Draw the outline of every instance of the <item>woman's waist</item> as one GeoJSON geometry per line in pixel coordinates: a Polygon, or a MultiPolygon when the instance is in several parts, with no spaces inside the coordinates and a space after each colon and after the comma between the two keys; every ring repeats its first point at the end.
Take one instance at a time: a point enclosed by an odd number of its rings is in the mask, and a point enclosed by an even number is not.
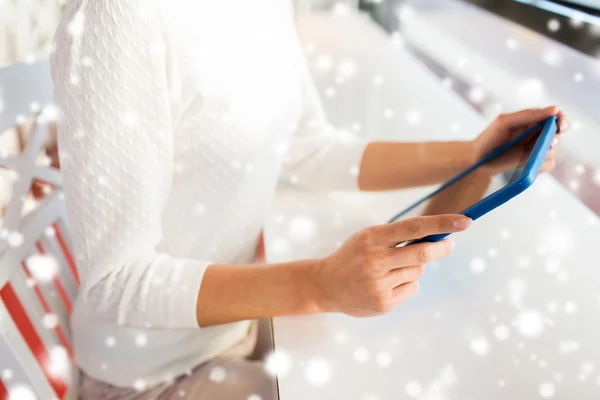
{"type": "Polygon", "coordinates": [[[155,383],[161,380],[180,375],[196,366],[225,352],[243,339],[248,333],[251,321],[244,321],[211,327],[194,329],[150,329],[122,326],[96,317],[92,309],[79,298],[75,303],[71,321],[71,333],[76,362],[89,376],[119,386],[132,386],[137,379],[155,383]]]}

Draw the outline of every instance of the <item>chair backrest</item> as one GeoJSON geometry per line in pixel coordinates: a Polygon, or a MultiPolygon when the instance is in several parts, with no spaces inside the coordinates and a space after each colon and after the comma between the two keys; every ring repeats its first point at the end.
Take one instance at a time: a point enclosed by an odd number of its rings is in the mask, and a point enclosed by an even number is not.
{"type": "Polygon", "coordinates": [[[0,400],[9,397],[20,398],[67,399],[76,397],[76,371],[73,367],[68,320],[79,283],[75,262],[70,252],[71,245],[66,226],[66,218],[59,171],[36,162],[44,144],[54,113],[52,109],[52,84],[47,60],[30,64],[16,64],[0,69],[0,82],[2,105],[0,109],[0,135],[15,125],[16,121],[38,109],[43,111],[37,115],[37,127],[28,135],[22,154],[0,157],[0,168],[13,170],[17,177],[12,184],[12,194],[0,218],[0,361],[0,400]],[[33,211],[23,213],[24,204],[30,197],[31,185],[36,180],[51,184],[52,192],[38,200],[33,211]]]}

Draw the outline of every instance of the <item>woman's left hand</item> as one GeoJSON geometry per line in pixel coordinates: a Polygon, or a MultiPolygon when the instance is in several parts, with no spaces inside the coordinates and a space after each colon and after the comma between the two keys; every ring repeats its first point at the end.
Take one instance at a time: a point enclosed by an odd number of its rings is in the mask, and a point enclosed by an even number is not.
{"type": "MultiPolygon", "coordinates": [[[[554,168],[556,160],[557,150],[556,146],[559,142],[562,134],[570,128],[570,121],[556,105],[541,109],[528,109],[513,113],[501,115],[489,125],[487,129],[480,134],[473,142],[477,161],[500,146],[521,134],[530,128],[552,116],[558,116],[558,130],[546,159],[542,167],[542,171],[549,171],[554,168]]],[[[525,140],[501,156],[486,164],[485,167],[490,173],[497,174],[513,168],[517,166],[521,160],[523,152],[525,147],[531,144],[531,140],[525,140]]]]}

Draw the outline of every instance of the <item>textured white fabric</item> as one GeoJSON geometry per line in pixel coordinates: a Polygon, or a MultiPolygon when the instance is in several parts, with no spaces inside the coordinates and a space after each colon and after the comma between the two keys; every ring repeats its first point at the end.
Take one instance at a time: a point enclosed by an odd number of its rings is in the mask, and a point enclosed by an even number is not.
{"type": "Polygon", "coordinates": [[[77,362],[88,375],[118,386],[149,384],[178,375],[223,352],[247,336],[249,321],[207,328],[196,327],[196,302],[204,271],[209,264],[252,263],[261,226],[281,172],[292,182],[306,187],[356,189],[356,172],[366,143],[337,133],[326,122],[297,37],[290,0],[69,0],[57,33],[51,61],[59,119],[59,144],[65,195],[75,254],[83,285],[71,320],[77,362]]]}

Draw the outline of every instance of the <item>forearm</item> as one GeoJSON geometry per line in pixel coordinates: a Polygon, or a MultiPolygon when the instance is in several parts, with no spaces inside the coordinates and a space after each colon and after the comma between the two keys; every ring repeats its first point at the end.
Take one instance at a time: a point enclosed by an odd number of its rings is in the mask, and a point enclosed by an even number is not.
{"type": "Polygon", "coordinates": [[[359,189],[365,191],[389,190],[438,184],[444,182],[474,163],[476,158],[472,142],[434,142],[412,143],[382,142],[373,142],[366,147],[361,164],[359,176],[359,189]]]}
{"type": "Polygon", "coordinates": [[[313,272],[319,261],[300,261],[283,264],[251,265],[215,265],[209,266],[204,275],[197,301],[197,316],[198,324],[202,327],[250,319],[268,318],[272,317],[314,314],[326,311],[320,301],[319,293],[313,277],[313,272]]]}

